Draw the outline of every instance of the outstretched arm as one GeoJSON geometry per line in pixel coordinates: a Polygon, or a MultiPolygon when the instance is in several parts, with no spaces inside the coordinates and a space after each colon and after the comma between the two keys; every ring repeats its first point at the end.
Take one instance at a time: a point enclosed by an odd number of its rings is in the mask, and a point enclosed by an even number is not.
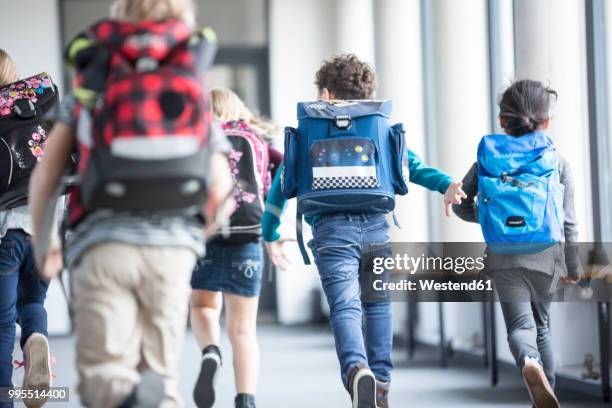
{"type": "Polygon", "coordinates": [[[280,218],[287,205],[287,199],[282,195],[281,182],[282,166],[285,165],[281,163],[277,170],[270,190],[268,194],[264,213],[262,217],[262,233],[270,259],[274,265],[285,270],[289,261],[286,256],[283,249],[283,242],[280,238],[278,231],[281,222],[280,218]]]}
{"type": "Polygon", "coordinates": [[[58,122],[53,128],[46,143],[44,156],[35,168],[30,179],[29,203],[33,226],[33,241],[37,262],[42,276],[47,279],[55,278],[62,268],[62,253],[60,240],[55,232],[51,237],[41,237],[44,232],[45,213],[48,205],[55,205],[54,194],[69,163],[70,156],[73,151],[75,140],[73,129],[65,123],[58,122]],[[49,246],[46,254],[41,253],[41,240],[49,239],[49,246]]]}
{"type": "Polygon", "coordinates": [[[476,213],[475,202],[478,192],[478,170],[477,163],[474,163],[463,179],[462,183],[467,197],[459,204],[454,204],[452,208],[454,213],[463,220],[469,222],[478,222],[476,213]]]}
{"type": "Polygon", "coordinates": [[[410,182],[420,185],[432,191],[437,191],[444,195],[445,209],[446,217],[450,216],[450,211],[451,205],[461,203],[462,198],[465,198],[465,194],[462,189],[462,182],[454,182],[451,177],[439,169],[429,166],[422,162],[419,156],[410,150],[408,150],[409,169],[410,175],[410,182]]]}

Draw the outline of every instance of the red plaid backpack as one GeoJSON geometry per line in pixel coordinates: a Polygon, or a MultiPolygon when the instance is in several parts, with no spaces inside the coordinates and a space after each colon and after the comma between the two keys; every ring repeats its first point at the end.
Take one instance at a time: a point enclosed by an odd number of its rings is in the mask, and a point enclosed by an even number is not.
{"type": "Polygon", "coordinates": [[[178,20],[134,23],[105,20],[98,23],[74,40],[68,48],[68,59],[75,67],[76,73],[74,94],[77,102],[78,187],[72,193],[69,217],[72,225],[76,224],[88,211],[96,209],[130,211],[199,210],[203,205],[206,193],[207,145],[211,122],[211,113],[203,80],[205,71],[212,61],[215,49],[214,33],[208,29],[193,34],[186,24],[178,20]]]}

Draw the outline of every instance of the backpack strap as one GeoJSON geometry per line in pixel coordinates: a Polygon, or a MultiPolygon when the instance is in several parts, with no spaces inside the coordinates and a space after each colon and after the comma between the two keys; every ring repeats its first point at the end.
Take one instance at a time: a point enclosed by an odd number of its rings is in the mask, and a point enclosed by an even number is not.
{"type": "Polygon", "coordinates": [[[311,263],[307,252],[305,246],[303,239],[303,215],[300,211],[296,211],[296,232],[297,242],[305,265],[311,265],[311,263]]]}

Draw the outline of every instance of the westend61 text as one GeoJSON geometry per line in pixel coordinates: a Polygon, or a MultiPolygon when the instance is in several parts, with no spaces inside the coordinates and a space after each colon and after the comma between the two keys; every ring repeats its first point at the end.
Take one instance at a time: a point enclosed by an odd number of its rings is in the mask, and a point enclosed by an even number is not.
{"type": "Polygon", "coordinates": [[[375,280],[373,283],[374,290],[379,291],[415,291],[419,290],[424,291],[493,291],[492,280],[474,280],[470,282],[437,282],[432,279],[422,279],[417,282],[414,281],[402,280],[398,282],[385,282],[382,280],[375,280]]]}

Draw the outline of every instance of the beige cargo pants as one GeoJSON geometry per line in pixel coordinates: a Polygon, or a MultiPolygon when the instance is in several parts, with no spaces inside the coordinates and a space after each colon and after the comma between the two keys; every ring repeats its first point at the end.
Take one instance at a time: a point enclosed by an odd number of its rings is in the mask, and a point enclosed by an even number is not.
{"type": "Polygon", "coordinates": [[[141,246],[118,243],[104,243],[87,250],[74,272],[74,301],[77,359],[79,378],[78,388],[82,404],[90,408],[110,408],[121,404],[139,382],[141,370],[148,369],[165,377],[165,399],[161,407],[175,407],[182,406],[177,387],[177,372],[184,339],[190,290],[190,279],[196,260],[195,252],[184,248],[141,246]]]}

